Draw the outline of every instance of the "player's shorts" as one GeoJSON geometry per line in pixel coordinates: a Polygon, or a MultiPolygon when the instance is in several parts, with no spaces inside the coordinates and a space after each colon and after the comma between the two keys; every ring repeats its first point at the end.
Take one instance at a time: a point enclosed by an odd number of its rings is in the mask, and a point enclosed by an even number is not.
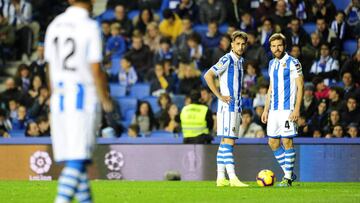
{"type": "Polygon", "coordinates": [[[241,119],[241,113],[239,112],[229,112],[228,107],[224,107],[217,112],[217,136],[223,137],[226,138],[230,138],[237,139],[239,136],[239,130],[241,119]]]}
{"type": "Polygon", "coordinates": [[[70,160],[90,160],[94,149],[96,132],[99,128],[101,119],[101,113],[98,109],[96,112],[85,112],[81,111],[67,112],[51,112],[50,120],[51,124],[51,133],[54,156],[55,161],[60,162],[70,160]]]}
{"type": "Polygon", "coordinates": [[[292,111],[290,110],[270,110],[269,112],[267,124],[267,135],[272,138],[291,138],[297,136],[297,123],[293,122],[288,119],[292,111]]]}

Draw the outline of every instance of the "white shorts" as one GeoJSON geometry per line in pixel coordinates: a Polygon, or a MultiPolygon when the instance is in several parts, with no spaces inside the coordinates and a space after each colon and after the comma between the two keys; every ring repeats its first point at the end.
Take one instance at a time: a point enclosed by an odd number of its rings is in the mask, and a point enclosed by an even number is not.
{"type": "Polygon", "coordinates": [[[53,145],[54,159],[58,162],[72,160],[90,160],[94,149],[96,131],[99,129],[101,118],[101,111],[93,112],[83,112],[77,111],[75,112],[52,112],[50,117],[51,127],[52,147],[53,145]]]}
{"type": "Polygon", "coordinates": [[[220,136],[226,138],[235,138],[235,139],[239,137],[239,130],[241,119],[241,113],[239,112],[229,112],[227,108],[217,112],[217,136],[220,136]]]}
{"type": "Polygon", "coordinates": [[[291,138],[297,136],[297,123],[293,122],[288,119],[292,111],[290,110],[270,110],[269,112],[267,126],[267,135],[272,138],[291,138]]]}

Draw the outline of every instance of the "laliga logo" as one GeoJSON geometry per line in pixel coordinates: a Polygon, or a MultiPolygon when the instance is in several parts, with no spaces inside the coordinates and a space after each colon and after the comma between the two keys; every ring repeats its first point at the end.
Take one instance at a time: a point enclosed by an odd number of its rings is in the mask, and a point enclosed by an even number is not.
{"type": "Polygon", "coordinates": [[[108,169],[112,171],[120,171],[124,164],[123,154],[117,151],[113,150],[112,150],[105,155],[105,159],[104,161],[108,169]]]}
{"type": "Polygon", "coordinates": [[[48,172],[51,166],[52,162],[50,157],[48,153],[43,151],[36,151],[30,158],[30,167],[35,173],[40,174],[40,175],[48,172]]]}

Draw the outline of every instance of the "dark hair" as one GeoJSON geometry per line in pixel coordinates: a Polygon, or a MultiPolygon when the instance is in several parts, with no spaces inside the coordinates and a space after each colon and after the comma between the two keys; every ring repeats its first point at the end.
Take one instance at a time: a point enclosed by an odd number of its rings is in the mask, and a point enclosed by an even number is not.
{"type": "Polygon", "coordinates": [[[193,89],[192,91],[191,89],[190,95],[191,103],[199,103],[200,101],[201,95],[199,90],[195,89],[193,89]]]}
{"type": "Polygon", "coordinates": [[[260,71],[259,66],[257,61],[253,60],[248,60],[247,63],[246,61],[244,66],[246,71],[248,65],[251,65],[255,70],[256,75],[259,76],[261,72],[260,71]]]}
{"type": "Polygon", "coordinates": [[[160,40],[160,44],[165,43],[170,45],[171,47],[171,39],[168,37],[162,37],[160,40]]]}
{"type": "Polygon", "coordinates": [[[123,55],[122,59],[123,59],[129,62],[130,63],[132,63],[132,59],[130,54],[128,53],[127,53],[123,55]]]}
{"type": "Polygon", "coordinates": [[[230,43],[231,41],[231,36],[228,34],[224,34],[223,33],[222,38],[226,38],[230,43]]]}
{"type": "Polygon", "coordinates": [[[175,15],[174,14],[171,10],[167,8],[168,9],[164,9],[162,15],[163,13],[163,18],[165,19],[169,19],[170,18],[175,19],[175,15]]]}
{"type": "Polygon", "coordinates": [[[167,98],[169,106],[172,102],[171,98],[168,93],[163,93],[161,94],[160,95],[158,98],[157,102],[160,107],[161,107],[161,103],[160,102],[161,98],[164,98],[162,97],[167,98]]]}
{"type": "Polygon", "coordinates": [[[242,111],[242,115],[248,114],[248,116],[249,114],[251,118],[253,115],[252,111],[249,109],[245,109],[243,110],[242,111]]]}
{"type": "Polygon", "coordinates": [[[344,96],[343,95],[344,92],[342,88],[337,86],[334,86],[329,88],[333,91],[334,91],[339,95],[340,99],[344,96]]]}
{"type": "Polygon", "coordinates": [[[150,104],[148,101],[140,101],[138,104],[136,111],[136,119],[140,114],[140,108],[142,104],[146,104],[148,106],[149,110],[148,114],[150,122],[150,127],[151,131],[154,127],[157,127],[157,121],[155,119],[154,113],[150,104]]]}
{"type": "Polygon", "coordinates": [[[201,43],[201,37],[196,33],[195,32],[191,33],[188,37],[187,40],[191,40],[194,41],[199,44],[201,43]]]}

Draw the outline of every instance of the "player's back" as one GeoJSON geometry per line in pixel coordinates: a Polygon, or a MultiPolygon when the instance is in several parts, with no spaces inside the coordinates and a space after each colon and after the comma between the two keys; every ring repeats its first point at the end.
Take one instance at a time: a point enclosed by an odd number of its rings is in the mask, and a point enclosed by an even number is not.
{"type": "Polygon", "coordinates": [[[88,12],[84,9],[76,7],[69,7],[66,11],[55,18],[48,27],[45,40],[45,57],[49,64],[49,69],[53,96],[60,99],[52,102],[61,103],[59,111],[63,111],[63,108],[68,106],[72,109],[82,107],[85,102],[93,104],[97,101],[97,95],[91,69],[91,63],[96,63],[101,61],[101,44],[100,31],[96,23],[88,16],[88,12]]]}

